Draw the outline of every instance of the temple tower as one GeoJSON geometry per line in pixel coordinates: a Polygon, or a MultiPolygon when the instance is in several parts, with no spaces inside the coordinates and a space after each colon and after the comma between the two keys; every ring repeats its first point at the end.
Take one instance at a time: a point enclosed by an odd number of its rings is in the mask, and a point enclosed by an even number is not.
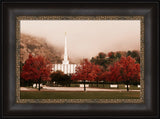
{"type": "Polygon", "coordinates": [[[65,34],[65,42],[64,53],[64,57],[63,64],[69,64],[67,52],[67,42],[66,31],[65,34]]]}
{"type": "Polygon", "coordinates": [[[75,64],[69,64],[68,56],[67,51],[67,42],[66,31],[65,33],[65,37],[64,52],[64,61],[63,59],[62,64],[54,64],[52,70],[55,71],[59,70],[60,71],[64,72],[64,74],[70,74],[75,73],[75,70],[77,65],[75,64]]]}

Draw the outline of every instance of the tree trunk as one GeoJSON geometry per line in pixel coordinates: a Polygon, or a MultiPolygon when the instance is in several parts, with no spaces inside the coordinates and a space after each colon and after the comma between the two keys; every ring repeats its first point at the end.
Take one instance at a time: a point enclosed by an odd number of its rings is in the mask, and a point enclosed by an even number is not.
{"type": "Polygon", "coordinates": [[[70,87],[70,81],[68,84],[68,87],[70,87]]]}
{"type": "Polygon", "coordinates": [[[103,81],[103,87],[104,89],[104,85],[105,81],[103,81]]]}
{"type": "Polygon", "coordinates": [[[128,84],[127,83],[127,93],[129,90],[128,84]]]}
{"type": "Polygon", "coordinates": [[[39,82],[39,92],[40,90],[40,85],[41,79],[40,77],[38,84],[39,82]]]}
{"type": "Polygon", "coordinates": [[[28,86],[30,86],[31,81],[29,80],[28,86]]]}
{"type": "Polygon", "coordinates": [[[98,86],[98,79],[97,81],[97,88],[98,86]]]}
{"type": "Polygon", "coordinates": [[[36,89],[37,87],[37,81],[36,83],[36,89]]]}
{"type": "Polygon", "coordinates": [[[84,81],[84,91],[86,91],[85,80],[84,81]]]}

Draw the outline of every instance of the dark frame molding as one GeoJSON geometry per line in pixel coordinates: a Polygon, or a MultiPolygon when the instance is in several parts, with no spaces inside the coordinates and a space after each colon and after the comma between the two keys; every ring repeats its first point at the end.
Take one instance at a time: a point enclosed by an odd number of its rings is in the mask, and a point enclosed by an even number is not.
{"type": "Polygon", "coordinates": [[[3,17],[2,21],[3,25],[3,40],[1,41],[3,45],[1,51],[3,57],[2,62],[3,66],[1,66],[2,70],[2,95],[2,118],[25,117],[53,117],[59,117],[63,118],[65,117],[72,118],[89,117],[93,118],[100,117],[112,117],[116,118],[137,117],[145,117],[158,118],[159,116],[159,79],[159,38],[159,26],[156,24],[159,24],[158,14],[159,6],[159,2],[155,0],[147,2],[123,2],[119,3],[107,2],[88,2],[75,2],[71,1],[67,3],[62,2],[57,4],[57,1],[49,3],[39,3],[35,2],[35,0],[31,3],[28,2],[24,4],[23,2],[13,3],[9,0],[5,0],[2,4],[3,17]],[[144,74],[145,84],[145,103],[141,104],[91,104],[17,104],[15,99],[16,93],[16,69],[15,71],[16,63],[16,25],[16,16],[27,16],[27,15],[31,16],[42,15],[46,16],[53,15],[66,16],[64,15],[75,16],[80,15],[87,16],[95,15],[116,16],[144,16],[145,26],[145,53],[144,51],[145,59],[145,70],[144,74]]]}

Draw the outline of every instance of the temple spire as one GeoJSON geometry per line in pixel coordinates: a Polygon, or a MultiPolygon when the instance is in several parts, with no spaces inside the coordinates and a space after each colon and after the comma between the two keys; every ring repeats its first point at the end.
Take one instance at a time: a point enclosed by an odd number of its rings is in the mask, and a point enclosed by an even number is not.
{"type": "Polygon", "coordinates": [[[66,31],[65,34],[65,42],[64,53],[64,57],[63,64],[69,64],[67,52],[67,42],[66,31]]]}

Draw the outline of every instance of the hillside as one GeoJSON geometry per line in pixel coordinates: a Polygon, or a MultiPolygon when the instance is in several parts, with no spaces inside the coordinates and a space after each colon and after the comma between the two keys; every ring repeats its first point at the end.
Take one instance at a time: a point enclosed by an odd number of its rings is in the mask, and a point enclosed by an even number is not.
{"type": "Polygon", "coordinates": [[[23,64],[28,57],[29,53],[31,53],[33,55],[40,55],[45,57],[51,61],[53,63],[60,63],[62,62],[62,58],[61,57],[63,52],[61,51],[64,51],[60,48],[55,47],[57,46],[52,46],[48,43],[47,43],[45,39],[29,35],[25,34],[21,34],[20,45],[20,60],[23,64]]]}

